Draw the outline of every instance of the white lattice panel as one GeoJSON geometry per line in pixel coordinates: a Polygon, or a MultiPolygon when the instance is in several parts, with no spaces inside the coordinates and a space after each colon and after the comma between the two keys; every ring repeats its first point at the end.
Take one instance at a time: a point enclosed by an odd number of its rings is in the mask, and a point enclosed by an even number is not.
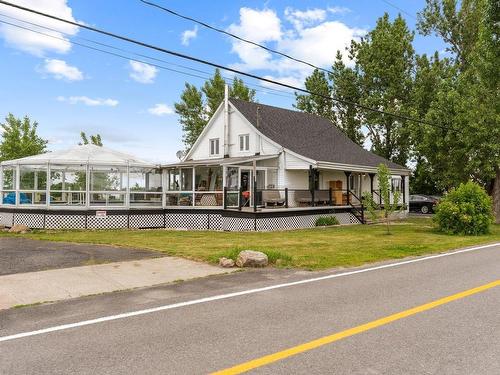
{"type": "Polygon", "coordinates": [[[87,229],[111,229],[128,228],[128,215],[112,215],[102,216],[88,215],[87,220],[87,229]]]}
{"type": "Polygon", "coordinates": [[[165,228],[179,229],[208,230],[208,213],[187,213],[166,213],[165,218],[165,228]]]}
{"type": "Polygon", "coordinates": [[[43,229],[44,227],[45,222],[44,218],[45,214],[27,213],[15,213],[14,218],[14,223],[17,224],[23,224],[33,229],[43,229]]]}
{"type": "Polygon", "coordinates": [[[223,217],[222,220],[223,231],[251,231],[255,230],[255,221],[253,218],[231,217],[223,217]]]}
{"type": "Polygon", "coordinates": [[[130,228],[162,228],[164,225],[164,214],[131,214],[129,220],[129,224],[130,228]]]}
{"type": "Polygon", "coordinates": [[[210,230],[214,230],[221,231],[223,230],[223,219],[221,214],[209,214],[209,226],[210,230]]]}
{"type": "Polygon", "coordinates": [[[55,214],[46,214],[45,221],[45,225],[46,229],[86,229],[86,222],[85,215],[55,214]]]}

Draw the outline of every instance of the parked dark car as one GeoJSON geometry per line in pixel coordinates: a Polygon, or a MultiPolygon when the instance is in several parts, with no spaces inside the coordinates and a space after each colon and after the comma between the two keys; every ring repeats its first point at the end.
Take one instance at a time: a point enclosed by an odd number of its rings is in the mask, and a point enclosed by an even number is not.
{"type": "Polygon", "coordinates": [[[416,195],[410,195],[409,206],[410,211],[419,212],[423,214],[433,213],[436,205],[438,201],[435,197],[424,195],[418,194],[416,195]]]}

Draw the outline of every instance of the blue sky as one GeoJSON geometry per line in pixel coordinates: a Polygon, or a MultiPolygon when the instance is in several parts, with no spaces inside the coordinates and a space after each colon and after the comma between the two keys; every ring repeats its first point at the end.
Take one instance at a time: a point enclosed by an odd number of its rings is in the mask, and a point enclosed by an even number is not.
{"type": "MultiPolygon", "coordinates": [[[[37,34],[0,23],[0,117],[5,117],[10,111],[17,116],[28,115],[39,122],[39,133],[50,141],[49,150],[61,149],[76,144],[81,130],[91,134],[100,133],[106,146],[134,154],[145,159],[158,162],[174,161],[177,150],[183,148],[181,127],[173,109],[186,81],[200,86],[204,80],[142,64],[70,44],[68,40],[102,48],[92,42],[106,43],[128,51],[119,53],[132,57],[136,53],[167,61],[157,63],[168,68],[188,71],[170,64],[176,64],[213,74],[213,68],[192,63],[72,27],[0,6],[0,20],[14,23],[50,33],[58,39],[37,34]],[[8,18],[4,15],[18,18],[59,30],[62,34],[37,28],[8,18]]],[[[358,38],[374,27],[377,19],[386,11],[394,18],[400,11],[382,0],[362,1],[301,1],[293,0],[245,1],[203,1],[153,0],[160,4],[218,27],[325,67],[329,67],[337,49],[343,49],[352,38],[358,38]]],[[[78,0],[10,0],[20,4],[167,48],[261,75],[299,85],[310,71],[307,67],[283,59],[178,18],[142,4],[139,0],[78,0]]],[[[289,107],[294,103],[293,95],[267,87],[258,87],[257,98],[261,103],[289,107]]],[[[403,14],[410,27],[414,30],[416,13],[425,5],[423,0],[393,0],[389,2],[415,17],[403,14]]],[[[438,39],[416,35],[414,45],[418,53],[430,53],[445,48],[438,39]]],[[[253,85],[260,85],[257,81],[247,80],[253,85]]]]}

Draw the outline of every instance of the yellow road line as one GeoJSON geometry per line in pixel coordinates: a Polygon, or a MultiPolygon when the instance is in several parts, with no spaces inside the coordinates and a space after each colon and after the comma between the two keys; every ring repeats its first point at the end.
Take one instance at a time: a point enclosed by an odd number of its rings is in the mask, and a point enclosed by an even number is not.
{"type": "Polygon", "coordinates": [[[314,349],[369,330],[379,327],[404,318],[420,313],[457,300],[482,292],[495,287],[500,286],[500,279],[496,281],[474,288],[452,295],[388,316],[327,336],[259,358],[219,371],[212,373],[212,375],[229,375],[240,374],[259,367],[314,349]]]}

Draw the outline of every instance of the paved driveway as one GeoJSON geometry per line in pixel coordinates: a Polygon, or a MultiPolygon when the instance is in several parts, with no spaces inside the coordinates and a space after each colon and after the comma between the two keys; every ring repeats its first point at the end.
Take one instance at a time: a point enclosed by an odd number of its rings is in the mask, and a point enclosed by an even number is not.
{"type": "Polygon", "coordinates": [[[58,242],[40,241],[23,238],[7,237],[9,238],[0,238],[0,275],[29,272],[51,269],[63,268],[121,261],[160,257],[161,253],[146,250],[127,248],[121,248],[108,246],[84,244],[74,244],[58,242]]]}

